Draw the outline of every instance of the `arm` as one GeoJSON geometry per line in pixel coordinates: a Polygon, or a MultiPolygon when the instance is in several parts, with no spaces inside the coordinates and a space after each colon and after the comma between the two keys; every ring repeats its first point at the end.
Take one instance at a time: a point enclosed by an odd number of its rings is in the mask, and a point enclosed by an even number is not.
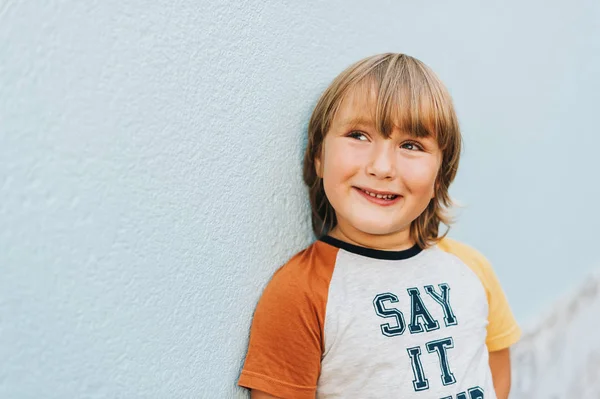
{"type": "MultiPolygon", "coordinates": [[[[509,347],[498,351],[489,352],[489,364],[492,374],[494,388],[498,399],[508,399],[511,382],[511,373],[510,354],[509,347]]],[[[266,399],[269,397],[263,397],[266,399]]]]}
{"type": "Polygon", "coordinates": [[[312,247],[302,252],[277,271],[263,292],[253,315],[247,354],[238,382],[239,386],[252,390],[250,398],[277,398],[314,399],[320,372],[323,349],[323,330],[329,283],[337,254],[337,250],[332,246],[324,249],[312,247]]]}
{"type": "Polygon", "coordinates": [[[491,370],[494,386],[498,399],[507,399],[510,390],[511,380],[511,370],[509,348],[519,340],[521,333],[520,329],[512,313],[506,296],[495,273],[488,260],[481,254],[470,247],[447,238],[445,238],[437,245],[442,249],[457,256],[474,271],[481,281],[486,291],[488,303],[488,321],[486,343],[489,353],[489,366],[491,370]]]}
{"type": "Polygon", "coordinates": [[[280,399],[276,397],[262,391],[260,391],[252,389],[250,399],[280,399]]]}

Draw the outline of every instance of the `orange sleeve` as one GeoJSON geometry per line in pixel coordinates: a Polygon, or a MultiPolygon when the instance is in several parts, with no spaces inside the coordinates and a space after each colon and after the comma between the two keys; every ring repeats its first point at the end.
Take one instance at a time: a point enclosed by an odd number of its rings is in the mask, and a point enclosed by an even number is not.
{"type": "Polygon", "coordinates": [[[464,244],[445,238],[438,244],[442,249],[453,254],[458,257],[471,268],[479,278],[485,288],[488,301],[488,320],[486,344],[490,352],[507,348],[516,343],[519,339],[521,335],[521,331],[511,311],[507,298],[491,265],[487,259],[480,253],[474,249],[464,244]]]}
{"type": "Polygon", "coordinates": [[[304,251],[298,254],[276,272],[264,291],[256,308],[253,318],[247,355],[238,384],[246,388],[260,390],[280,398],[309,398],[314,399],[323,350],[323,331],[328,290],[337,252],[338,250],[318,241],[304,251]]]}

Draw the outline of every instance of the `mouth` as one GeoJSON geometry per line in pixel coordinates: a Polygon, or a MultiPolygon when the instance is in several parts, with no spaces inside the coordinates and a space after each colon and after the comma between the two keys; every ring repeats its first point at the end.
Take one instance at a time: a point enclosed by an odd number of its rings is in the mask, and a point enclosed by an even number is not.
{"type": "Polygon", "coordinates": [[[365,198],[370,201],[379,205],[391,205],[399,201],[402,197],[401,195],[390,192],[385,192],[367,189],[362,188],[358,187],[352,187],[365,198]]]}

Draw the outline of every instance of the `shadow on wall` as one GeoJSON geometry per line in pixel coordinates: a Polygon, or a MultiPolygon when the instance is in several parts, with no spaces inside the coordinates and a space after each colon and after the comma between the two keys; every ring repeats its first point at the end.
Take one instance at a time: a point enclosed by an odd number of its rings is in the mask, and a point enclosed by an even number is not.
{"type": "Polygon", "coordinates": [[[600,333],[600,268],[597,273],[589,277],[577,290],[553,305],[549,312],[523,334],[522,340],[516,344],[512,353],[513,365],[512,387],[510,399],[537,399],[600,398],[600,333]]]}

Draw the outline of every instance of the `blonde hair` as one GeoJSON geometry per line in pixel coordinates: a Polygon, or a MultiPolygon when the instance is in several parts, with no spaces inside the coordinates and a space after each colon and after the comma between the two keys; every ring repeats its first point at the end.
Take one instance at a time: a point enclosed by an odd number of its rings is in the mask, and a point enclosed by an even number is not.
{"type": "Polygon", "coordinates": [[[317,102],[308,126],[308,142],[304,158],[303,179],[309,190],[309,194],[312,211],[312,226],[316,237],[325,234],[337,225],[335,213],[325,194],[322,179],[317,175],[315,161],[321,154],[323,148],[322,144],[341,103],[349,91],[366,86],[376,91],[375,126],[386,138],[390,136],[394,127],[420,137],[435,137],[442,153],[442,161],[436,180],[434,197],[423,212],[412,222],[410,230],[411,237],[422,249],[433,245],[446,235],[448,230],[439,237],[439,224],[443,223],[450,228],[452,220],[447,211],[453,205],[448,190],[457,173],[462,142],[458,121],[450,95],[443,84],[430,68],[420,61],[405,54],[386,53],[365,58],[353,64],[336,77],[317,102]]]}

